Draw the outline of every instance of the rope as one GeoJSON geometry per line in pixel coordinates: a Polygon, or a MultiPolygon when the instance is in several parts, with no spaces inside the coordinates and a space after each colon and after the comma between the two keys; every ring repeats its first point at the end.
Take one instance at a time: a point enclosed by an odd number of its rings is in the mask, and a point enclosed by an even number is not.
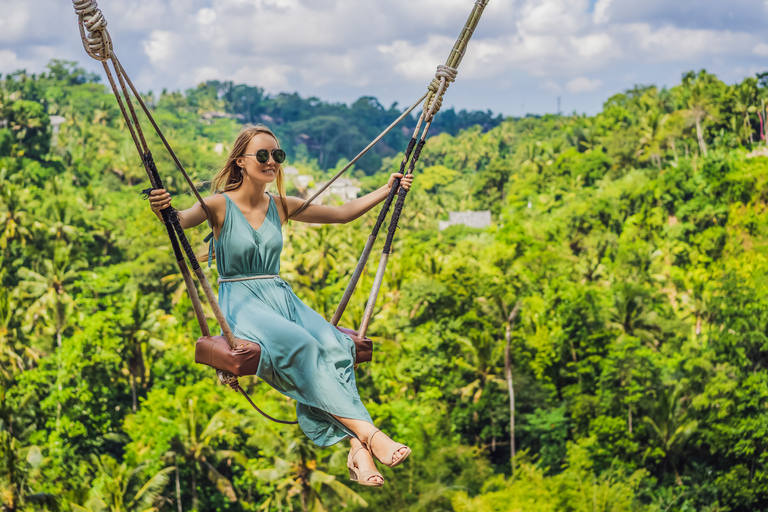
{"type": "Polygon", "coordinates": [[[439,65],[434,78],[428,87],[429,91],[425,104],[429,113],[426,119],[429,123],[435,114],[439,111],[442,105],[442,101],[449,84],[455,81],[458,71],[454,68],[447,65],[439,65]]]}
{"type": "MultiPolygon", "coordinates": [[[[434,116],[441,108],[443,97],[448,87],[455,79],[457,75],[457,69],[464,56],[468,44],[489,0],[477,0],[475,5],[444,66],[438,66],[435,77],[428,87],[428,94],[424,104],[424,109],[420,117],[413,135],[412,141],[418,139],[418,144],[413,152],[407,174],[413,174],[414,170],[433,120],[434,116]],[[424,129],[418,137],[422,122],[424,122],[424,129]]],[[[397,198],[388,229],[387,237],[374,281],[358,332],[360,336],[365,336],[372,317],[379,290],[382,284],[393,240],[404,205],[407,193],[402,187],[398,187],[397,198]]],[[[364,251],[358,266],[364,265],[367,260],[369,251],[364,251]]],[[[341,312],[337,310],[333,320],[338,320],[341,312]]],[[[402,170],[410,155],[406,155],[403,161],[402,170]]],[[[385,206],[388,211],[392,201],[388,200],[385,206]]],[[[369,241],[366,247],[372,243],[369,236],[369,241]]],[[[387,215],[383,208],[382,214],[387,215]]]]}
{"type": "MultiPolygon", "coordinates": [[[[212,215],[195,186],[158,126],[145,103],[114,53],[111,38],[107,29],[107,21],[95,0],[72,0],[77,15],[81,38],[85,51],[91,58],[102,62],[112,89],[153,188],[162,188],[162,183],[139,122],[131,97],[131,91],[206,213],[209,223],[213,228],[212,215]],[[121,88],[118,88],[108,64],[111,60],[121,88]]],[[[463,58],[468,43],[489,0],[477,0],[471,14],[450,54],[446,64],[439,66],[427,92],[398,118],[293,214],[298,214],[303,210],[409,114],[423,102],[424,107],[401,165],[401,173],[411,157],[408,173],[412,175],[435,114],[441,109],[443,97],[449,85],[456,80],[458,66],[463,58]],[[417,135],[425,122],[421,138],[417,135]]],[[[181,271],[202,330],[206,335],[208,330],[200,302],[186,263],[181,255],[183,249],[192,265],[230,347],[235,348],[234,337],[179,222],[178,216],[173,208],[166,208],[161,213],[181,271]]],[[[407,192],[397,182],[392,188],[356,270],[361,272],[373,244],[396,193],[398,197],[390,224],[386,244],[359,332],[361,336],[365,336],[381,283],[397,225],[407,192]]],[[[275,419],[261,411],[240,386],[235,375],[216,370],[220,381],[241,392],[257,411],[270,420],[283,424],[298,423],[275,419]]],[[[347,300],[357,282],[354,278],[345,295],[347,300]]],[[[334,317],[334,326],[344,309],[342,305],[334,317]]]]}
{"type": "Polygon", "coordinates": [[[110,57],[112,52],[112,43],[109,34],[106,30],[107,22],[95,0],[73,0],[75,11],[78,16],[82,42],[86,52],[90,56],[94,59],[103,62],[107,61],[110,57]]]}
{"type": "Polygon", "coordinates": [[[238,391],[243,395],[256,411],[266,418],[276,423],[289,425],[298,424],[298,421],[289,421],[277,419],[265,413],[256,405],[245,391],[239,384],[237,377],[230,373],[221,370],[217,370],[217,374],[221,382],[226,385],[229,385],[233,390],[238,391]]]}
{"type": "MultiPolygon", "coordinates": [[[[102,63],[112,89],[153,189],[163,188],[161,179],[143,132],[131,98],[131,91],[138,102],[202,206],[212,227],[212,216],[208,208],[159,128],[146,105],[114,53],[110,36],[106,29],[107,23],[95,0],[72,0],[76,12],[83,45],[87,54],[102,63]],[[110,61],[114,69],[114,75],[109,66],[110,61]],[[117,75],[117,84],[113,76],[117,75]]],[[[209,335],[209,331],[202,307],[183,254],[187,256],[201,284],[229,346],[234,349],[235,344],[234,337],[209,284],[182,229],[176,210],[172,208],[165,208],[161,213],[179,268],[182,274],[203,335],[209,335]]],[[[239,385],[237,378],[233,375],[217,370],[220,381],[241,392],[256,410],[267,418],[278,423],[287,424],[298,423],[275,419],[261,411],[239,385]]]]}
{"type": "MultiPolygon", "coordinates": [[[[294,212],[290,216],[292,217],[301,213],[318,197],[339,178],[356,162],[365,154],[409,114],[419,106],[426,99],[427,110],[432,112],[427,121],[431,121],[433,117],[439,110],[442,104],[442,98],[448,85],[443,87],[441,92],[439,88],[441,84],[446,83],[454,82],[458,72],[456,69],[446,65],[438,65],[435,77],[428,87],[428,91],[378,136],[354,158],[319,189],[294,212]]],[[[399,187],[399,179],[397,184],[399,187]]]]}
{"type": "Polygon", "coordinates": [[[364,155],[388,133],[408,115],[420,105],[428,95],[428,92],[421,96],[414,104],[405,111],[388,127],[354,158],[343,168],[326,183],[311,197],[302,204],[291,216],[297,215],[305,210],[311,203],[340,177],[356,162],[364,155]]]}

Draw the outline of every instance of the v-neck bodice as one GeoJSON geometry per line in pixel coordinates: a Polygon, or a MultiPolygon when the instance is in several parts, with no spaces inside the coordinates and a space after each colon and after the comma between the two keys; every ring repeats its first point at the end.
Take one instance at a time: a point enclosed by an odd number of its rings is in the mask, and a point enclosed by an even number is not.
{"type": "Polygon", "coordinates": [[[218,240],[212,240],[216,253],[216,265],[221,278],[237,278],[258,275],[279,275],[281,253],[283,244],[283,240],[280,220],[273,197],[270,194],[269,205],[264,220],[258,229],[253,228],[235,202],[226,194],[222,194],[226,199],[226,209],[224,221],[220,231],[218,240]]]}

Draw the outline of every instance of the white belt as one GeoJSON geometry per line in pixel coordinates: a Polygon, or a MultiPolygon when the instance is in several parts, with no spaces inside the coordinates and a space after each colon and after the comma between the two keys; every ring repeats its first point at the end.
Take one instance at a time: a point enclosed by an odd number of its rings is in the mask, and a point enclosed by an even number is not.
{"type": "Polygon", "coordinates": [[[219,278],[216,283],[229,282],[234,282],[251,280],[266,279],[279,278],[279,275],[253,275],[255,276],[250,276],[238,278],[219,278]]]}

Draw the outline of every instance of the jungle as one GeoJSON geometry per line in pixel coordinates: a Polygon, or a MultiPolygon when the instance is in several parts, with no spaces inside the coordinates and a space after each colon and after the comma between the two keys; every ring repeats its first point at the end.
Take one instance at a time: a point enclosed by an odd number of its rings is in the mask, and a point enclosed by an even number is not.
{"type": "MultiPolygon", "coordinates": [[[[343,447],[317,448],[296,427],[266,422],[238,395],[219,383],[212,369],[194,363],[194,344],[200,332],[164,230],[140,195],[148,181],[115,101],[99,78],[69,61],[51,61],[43,74],[20,71],[0,77],[0,509],[4,511],[361,511],[747,511],[768,509],[768,158],[766,112],[768,72],[729,86],[704,70],[687,72],[671,89],[642,84],[608,98],[597,115],[559,114],[513,118],[487,112],[445,111],[438,116],[417,168],[369,335],[375,340],[374,360],[356,370],[361,394],[377,425],[414,449],[404,468],[381,468],[387,483],[381,490],[362,488],[347,480],[343,447]],[[493,219],[487,228],[437,227],[452,212],[488,211],[493,219]]],[[[211,80],[187,91],[146,92],[145,100],[192,177],[205,188],[243,123],[264,122],[278,133],[293,168],[316,183],[325,180],[403,111],[366,96],[348,105],[211,80]]],[[[371,214],[347,225],[286,224],[281,274],[307,304],[330,319],[376,217],[371,214]]],[[[350,171],[364,193],[380,186],[397,169],[416,119],[411,117],[350,171]]],[[[265,384],[248,377],[240,382],[266,411],[283,419],[294,416],[294,404],[265,384]]],[[[158,168],[179,209],[195,200],[154,136],[158,168]]],[[[373,278],[370,265],[345,313],[344,324],[358,325],[373,278]]],[[[187,232],[196,247],[203,248],[204,228],[187,232]]]]}

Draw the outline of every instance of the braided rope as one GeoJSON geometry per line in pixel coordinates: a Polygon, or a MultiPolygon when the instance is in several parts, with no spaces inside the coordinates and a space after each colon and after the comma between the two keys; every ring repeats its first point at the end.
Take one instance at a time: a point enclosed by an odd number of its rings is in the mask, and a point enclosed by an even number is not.
{"type": "Polygon", "coordinates": [[[111,58],[112,51],[112,42],[107,29],[107,21],[95,0],[72,0],[78,19],[82,41],[86,53],[94,59],[104,62],[111,58]]]}

